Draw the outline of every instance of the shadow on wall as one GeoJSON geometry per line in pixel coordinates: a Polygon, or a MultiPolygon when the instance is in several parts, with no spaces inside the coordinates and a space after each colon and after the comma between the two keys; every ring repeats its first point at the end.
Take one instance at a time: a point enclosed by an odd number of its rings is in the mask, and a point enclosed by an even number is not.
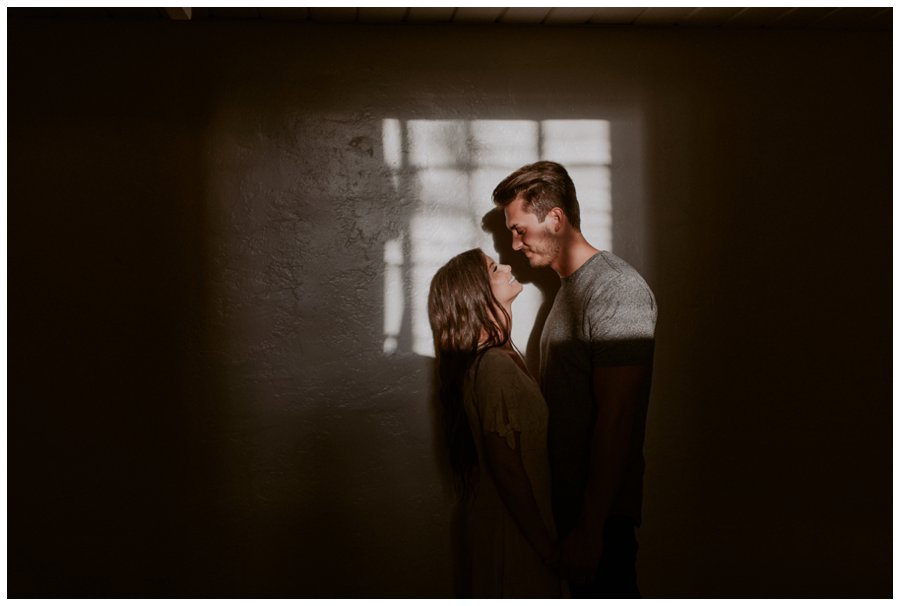
{"type": "MultiPolygon", "coordinates": [[[[609,121],[591,118],[446,116],[447,112],[329,110],[335,100],[311,96],[302,82],[285,85],[258,65],[285,45],[259,35],[255,53],[227,53],[215,27],[136,23],[78,24],[33,21],[11,27],[10,48],[31,50],[10,63],[10,187],[12,330],[17,355],[10,360],[10,572],[10,592],[16,596],[450,596],[453,592],[451,499],[436,422],[430,340],[424,308],[430,276],[450,256],[475,245],[510,260],[505,233],[490,214],[490,193],[499,180],[524,163],[548,156],[568,164],[584,204],[596,201],[598,239],[612,238],[609,121]],[[198,78],[192,65],[212,66],[198,78]]],[[[533,320],[551,294],[543,277],[514,262],[530,293],[517,300],[515,336],[535,361],[533,320]]],[[[395,111],[399,100],[381,101],[395,111]]]]}
{"type": "Polygon", "coordinates": [[[11,596],[70,597],[166,596],[194,587],[187,571],[213,586],[221,580],[217,554],[227,552],[215,506],[225,498],[226,471],[219,466],[221,420],[219,381],[201,360],[210,355],[203,328],[211,302],[205,265],[209,211],[203,183],[203,131],[208,126],[209,83],[202,74],[184,72],[175,58],[186,52],[202,63],[206,58],[185,37],[168,39],[169,62],[154,53],[137,51],[141,43],[97,30],[89,43],[80,29],[10,22],[10,76],[9,181],[10,342],[14,344],[9,360],[9,590],[11,596]],[[114,48],[116,53],[90,51],[114,48]]]}
{"type": "Polygon", "coordinates": [[[311,117],[302,112],[266,112],[249,122],[243,107],[266,103],[252,93],[239,93],[217,112],[216,127],[206,145],[217,162],[208,167],[208,187],[218,207],[211,222],[214,244],[208,270],[221,310],[213,331],[219,338],[217,362],[231,398],[230,431],[233,444],[225,464],[235,479],[229,490],[238,501],[226,505],[232,543],[239,547],[232,561],[236,594],[315,597],[397,595],[394,565],[378,557],[389,551],[410,575],[402,595],[450,594],[450,589],[434,588],[435,568],[446,568],[450,557],[437,551],[447,545],[447,518],[426,513],[445,510],[440,476],[436,471],[431,407],[432,360],[407,351],[388,357],[383,354],[384,246],[408,225],[412,201],[394,186],[380,156],[380,123],[360,113],[311,117]],[[358,571],[352,583],[343,580],[345,570],[358,571]]]}

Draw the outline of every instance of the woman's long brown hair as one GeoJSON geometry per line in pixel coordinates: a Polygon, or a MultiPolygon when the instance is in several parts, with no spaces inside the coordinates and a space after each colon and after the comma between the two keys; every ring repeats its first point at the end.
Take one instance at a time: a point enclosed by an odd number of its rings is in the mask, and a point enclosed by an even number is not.
{"type": "Polygon", "coordinates": [[[478,462],[475,444],[464,408],[464,394],[463,387],[466,374],[488,348],[509,344],[511,319],[508,313],[492,294],[485,254],[479,249],[472,249],[454,257],[438,270],[431,283],[428,301],[429,319],[433,333],[438,373],[439,391],[445,435],[449,451],[449,460],[453,473],[458,496],[465,500],[474,492],[474,473],[478,462]]]}

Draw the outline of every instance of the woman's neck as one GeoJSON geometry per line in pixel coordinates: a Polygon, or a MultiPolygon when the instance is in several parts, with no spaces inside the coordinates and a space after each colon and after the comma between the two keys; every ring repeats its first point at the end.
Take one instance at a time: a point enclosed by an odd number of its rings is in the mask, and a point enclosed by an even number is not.
{"type": "MultiPolygon", "coordinates": [[[[502,304],[503,309],[506,311],[510,325],[510,334],[511,332],[512,317],[511,302],[509,303],[502,304]]],[[[480,335],[479,342],[479,346],[483,346],[487,343],[489,336],[487,331],[483,328],[480,335]]],[[[512,349],[512,343],[511,338],[502,346],[507,349],[512,349]]],[[[498,328],[500,328],[499,324],[495,322],[498,328]]]]}

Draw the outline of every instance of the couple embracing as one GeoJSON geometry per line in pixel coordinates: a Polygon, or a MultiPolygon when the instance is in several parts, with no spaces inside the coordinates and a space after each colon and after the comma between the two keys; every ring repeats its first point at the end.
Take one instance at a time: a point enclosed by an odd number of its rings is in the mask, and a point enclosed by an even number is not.
{"type": "Polygon", "coordinates": [[[657,309],[653,293],[638,272],[610,252],[596,249],[582,235],[575,187],[564,166],[546,160],[524,166],[504,179],[492,193],[496,206],[502,207],[514,250],[523,252],[532,267],[551,267],[562,281],[541,334],[539,378],[532,377],[511,341],[512,303],[522,289],[508,266],[500,265],[477,248],[455,256],[437,272],[431,283],[428,306],[439,372],[440,394],[450,462],[466,515],[465,540],[470,566],[468,582],[472,597],[611,597],[639,597],[636,575],[636,529],[641,520],[644,427],[650,390],[657,309]]]}

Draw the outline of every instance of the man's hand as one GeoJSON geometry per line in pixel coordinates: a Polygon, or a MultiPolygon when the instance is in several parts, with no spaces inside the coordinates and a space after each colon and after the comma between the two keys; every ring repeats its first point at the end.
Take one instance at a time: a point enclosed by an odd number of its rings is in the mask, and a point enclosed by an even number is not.
{"type": "Polygon", "coordinates": [[[560,548],[560,575],[564,578],[583,584],[591,582],[598,571],[602,549],[602,536],[591,539],[583,529],[575,528],[562,542],[560,548]]]}

